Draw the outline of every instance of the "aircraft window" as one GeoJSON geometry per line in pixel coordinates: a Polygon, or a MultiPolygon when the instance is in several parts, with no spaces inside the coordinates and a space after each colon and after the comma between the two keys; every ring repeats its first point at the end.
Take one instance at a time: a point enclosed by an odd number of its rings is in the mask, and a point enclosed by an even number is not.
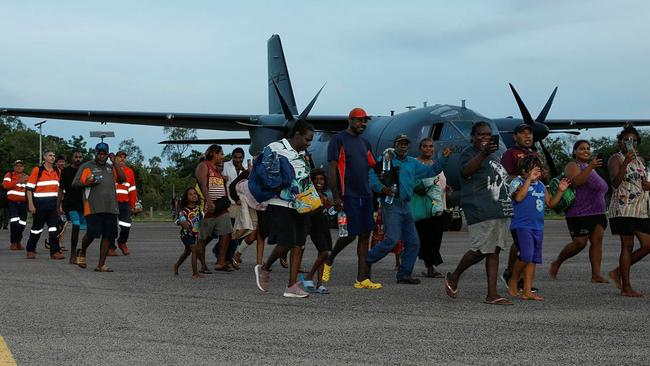
{"type": "Polygon", "coordinates": [[[458,128],[458,129],[464,136],[469,137],[471,134],[471,130],[474,123],[473,121],[456,121],[452,122],[448,122],[454,124],[454,126],[458,128]]]}
{"type": "Polygon", "coordinates": [[[452,122],[446,122],[443,127],[442,130],[441,134],[438,140],[454,140],[463,138],[463,136],[460,130],[455,126],[454,126],[452,122]]]}
{"type": "Polygon", "coordinates": [[[431,136],[431,126],[422,126],[419,135],[417,142],[418,140],[418,142],[425,138],[427,138],[431,136]]]}
{"type": "Polygon", "coordinates": [[[444,124],[434,124],[433,127],[433,133],[431,134],[431,138],[435,141],[441,140],[440,139],[444,124]]]}

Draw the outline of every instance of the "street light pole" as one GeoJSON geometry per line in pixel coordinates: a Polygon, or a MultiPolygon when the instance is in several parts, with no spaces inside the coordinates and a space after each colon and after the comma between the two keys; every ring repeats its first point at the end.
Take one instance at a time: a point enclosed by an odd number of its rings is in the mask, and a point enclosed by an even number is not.
{"type": "Polygon", "coordinates": [[[42,154],[42,125],[48,121],[46,120],[42,120],[44,121],[35,124],[36,128],[37,126],[39,130],[39,155],[38,157],[39,165],[41,164],[42,154]]]}

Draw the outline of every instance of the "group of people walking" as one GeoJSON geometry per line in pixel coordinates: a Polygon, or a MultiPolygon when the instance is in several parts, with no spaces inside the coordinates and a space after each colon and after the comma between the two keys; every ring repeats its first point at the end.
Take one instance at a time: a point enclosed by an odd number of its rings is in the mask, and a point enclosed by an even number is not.
{"type": "Polygon", "coordinates": [[[60,241],[68,221],[72,224],[69,262],[86,269],[86,251],[94,239],[101,239],[100,259],[95,271],[104,272],[112,272],[111,268],[106,265],[106,256],[114,255],[118,246],[125,256],[130,254],[127,244],[132,214],[140,209],[137,199],[137,194],[133,171],[126,164],[126,152],[120,151],[116,154],[109,154],[109,145],[101,141],[95,148],[95,156],[93,160],[85,162],[82,151],[75,151],[71,157],[71,164],[66,167],[64,157],[58,156],[52,151],[45,151],[42,157],[42,164],[33,168],[30,175],[25,173],[25,163],[21,160],[15,160],[13,171],[7,172],[3,179],[3,187],[7,192],[10,227],[10,250],[25,250],[27,259],[37,259],[37,245],[46,225],[48,236],[45,244],[49,247],[50,259],[61,260],[65,258],[60,241]],[[32,213],[32,224],[26,247],[22,246],[22,236],[27,223],[27,213],[32,213]],[[80,229],[86,231],[82,239],[81,248],[77,249],[80,229]],[[118,222],[121,229],[118,238],[118,222]]]}

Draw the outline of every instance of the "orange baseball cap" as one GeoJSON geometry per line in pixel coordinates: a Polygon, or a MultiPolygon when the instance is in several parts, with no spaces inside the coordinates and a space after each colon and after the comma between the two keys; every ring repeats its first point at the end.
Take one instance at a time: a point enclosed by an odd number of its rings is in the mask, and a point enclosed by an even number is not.
{"type": "Polygon", "coordinates": [[[356,118],[360,119],[363,118],[367,119],[371,119],[371,117],[367,115],[366,111],[364,109],[360,108],[355,108],[351,110],[349,114],[349,118],[356,118]]]}

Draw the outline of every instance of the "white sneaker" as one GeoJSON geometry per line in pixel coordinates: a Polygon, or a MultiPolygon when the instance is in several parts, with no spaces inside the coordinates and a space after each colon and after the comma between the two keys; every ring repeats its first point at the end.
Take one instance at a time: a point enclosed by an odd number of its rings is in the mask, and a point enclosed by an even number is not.
{"type": "Polygon", "coordinates": [[[284,297],[293,298],[305,298],[309,296],[309,294],[303,290],[300,286],[300,282],[296,282],[295,284],[291,286],[286,288],[284,293],[283,294],[284,297]]]}

